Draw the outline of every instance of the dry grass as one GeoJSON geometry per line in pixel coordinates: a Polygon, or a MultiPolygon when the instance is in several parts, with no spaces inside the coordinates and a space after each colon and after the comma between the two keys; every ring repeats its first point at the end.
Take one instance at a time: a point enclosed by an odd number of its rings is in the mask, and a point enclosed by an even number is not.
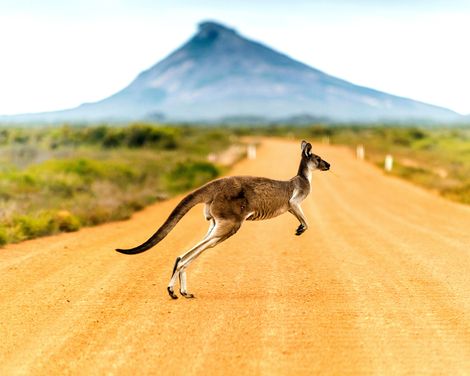
{"type": "Polygon", "coordinates": [[[229,132],[211,129],[196,129],[184,127],[163,127],[152,125],[139,124],[126,127],[114,128],[106,127],[42,129],[9,129],[0,131],[0,245],[64,231],[74,231],[81,227],[127,218],[134,212],[153,202],[190,189],[218,176],[221,171],[219,167],[207,161],[207,155],[211,152],[218,153],[227,148],[234,139],[229,137],[229,132]]]}

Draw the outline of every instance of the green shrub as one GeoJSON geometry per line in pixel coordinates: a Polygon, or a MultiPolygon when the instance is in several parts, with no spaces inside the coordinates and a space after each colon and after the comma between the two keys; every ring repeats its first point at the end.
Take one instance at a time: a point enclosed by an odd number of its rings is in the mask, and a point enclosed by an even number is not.
{"type": "Polygon", "coordinates": [[[99,126],[98,126],[87,128],[83,131],[83,133],[82,137],[83,141],[87,141],[90,143],[97,144],[102,143],[105,138],[110,134],[111,129],[110,128],[103,125],[99,126]]]}
{"type": "MultiPolygon", "coordinates": [[[[28,171],[29,175],[25,175],[23,179],[30,178],[36,176],[40,176],[47,179],[48,185],[56,183],[60,191],[68,186],[67,190],[71,184],[78,186],[82,183],[89,183],[93,181],[101,179],[110,180],[119,180],[124,181],[137,178],[139,174],[129,163],[113,161],[102,161],[83,158],[73,159],[51,160],[42,164],[31,167],[28,171]]],[[[33,181],[31,180],[31,186],[33,181]]]]}
{"type": "Polygon", "coordinates": [[[83,221],[88,225],[95,225],[107,222],[112,220],[116,220],[125,219],[129,218],[132,212],[127,205],[123,205],[117,208],[113,208],[102,206],[98,204],[98,205],[88,212],[82,214],[84,217],[83,221]]]}
{"type": "Polygon", "coordinates": [[[57,229],[56,222],[50,212],[40,212],[33,215],[22,215],[15,218],[14,223],[18,229],[20,239],[30,239],[51,234],[57,229]]]}
{"type": "MultiPolygon", "coordinates": [[[[65,209],[57,212],[49,211],[42,211],[34,213],[30,215],[20,215],[13,218],[13,225],[14,229],[12,233],[14,241],[29,239],[53,234],[60,231],[65,232],[77,231],[80,227],[80,219],[65,209]]],[[[4,239],[7,239],[6,232],[4,239]]],[[[2,236],[0,231],[0,238],[2,236]]]]}
{"type": "Polygon", "coordinates": [[[443,196],[452,200],[463,203],[468,204],[470,204],[470,183],[466,183],[466,184],[459,185],[458,187],[447,188],[442,191],[443,196]]]}
{"type": "Polygon", "coordinates": [[[5,245],[8,241],[8,235],[6,229],[5,230],[4,226],[0,225],[0,246],[1,246],[5,245]]]}
{"type": "Polygon", "coordinates": [[[179,163],[166,175],[167,187],[171,192],[180,193],[191,189],[197,187],[218,176],[220,172],[217,167],[210,163],[206,162],[191,162],[179,163]]]}
{"type": "Polygon", "coordinates": [[[102,145],[106,148],[115,148],[123,145],[122,133],[114,132],[109,131],[103,138],[102,141],[102,145]]]}
{"type": "Polygon", "coordinates": [[[80,227],[80,220],[74,215],[68,211],[67,210],[63,210],[58,212],[57,211],[55,218],[56,225],[59,231],[66,232],[70,232],[77,231],[80,227]]]}
{"type": "Polygon", "coordinates": [[[51,169],[68,174],[75,174],[87,178],[94,179],[98,178],[102,176],[104,172],[103,167],[98,161],[94,161],[80,158],[81,159],[62,160],[50,161],[49,163],[51,169]]]}
{"type": "Polygon", "coordinates": [[[44,175],[43,177],[46,181],[43,185],[43,193],[48,193],[52,194],[54,198],[68,199],[73,198],[76,192],[80,192],[86,190],[87,186],[85,182],[79,177],[75,175],[59,173],[51,176],[44,175]]]}
{"type": "Polygon", "coordinates": [[[166,129],[144,124],[135,124],[125,130],[126,146],[133,148],[140,148],[146,146],[159,146],[165,149],[174,149],[178,146],[175,137],[175,132],[166,129]]]}

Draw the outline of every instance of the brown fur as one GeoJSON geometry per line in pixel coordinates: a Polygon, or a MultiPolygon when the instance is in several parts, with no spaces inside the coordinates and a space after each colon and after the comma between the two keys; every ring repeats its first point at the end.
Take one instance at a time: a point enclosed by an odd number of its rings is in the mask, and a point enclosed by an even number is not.
{"type": "Polygon", "coordinates": [[[208,233],[204,239],[194,247],[176,260],[168,291],[171,297],[176,299],[173,289],[176,278],[180,277],[180,293],[186,297],[194,297],[186,291],[186,277],[185,270],[190,263],[206,249],[213,247],[236,233],[245,220],[262,220],[272,218],[289,211],[299,220],[300,224],[295,235],[301,235],[307,228],[307,224],[299,203],[310,193],[310,174],[315,169],[328,170],[330,165],[319,157],[311,152],[312,145],[302,140],[302,156],[297,175],[286,181],[282,181],[259,177],[243,176],[226,177],[212,181],[184,197],[157,232],[144,243],[132,249],[117,249],[118,253],[135,254],[146,251],[162,240],[173,228],[180,219],[194,206],[199,203],[205,203],[205,215],[207,220],[211,221],[211,226],[208,233]]]}

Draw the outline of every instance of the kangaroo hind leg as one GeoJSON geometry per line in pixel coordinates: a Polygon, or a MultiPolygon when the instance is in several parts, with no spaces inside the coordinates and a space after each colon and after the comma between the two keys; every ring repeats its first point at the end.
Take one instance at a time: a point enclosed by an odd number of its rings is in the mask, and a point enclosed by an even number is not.
{"type": "MultiPolygon", "coordinates": [[[[178,298],[174,291],[174,286],[178,277],[180,274],[182,263],[182,259],[186,256],[195,252],[199,249],[205,246],[209,240],[207,236],[201,241],[184,254],[182,256],[178,256],[176,259],[169,284],[167,288],[169,294],[172,299],[176,299],[178,298]]],[[[180,284],[186,283],[185,276],[183,276],[183,281],[180,276],[180,284]]]]}
{"type": "Polygon", "coordinates": [[[186,274],[186,268],[205,250],[213,247],[222,242],[237,232],[241,225],[241,222],[237,221],[229,221],[225,220],[221,221],[216,220],[214,228],[208,233],[204,239],[176,260],[174,271],[168,286],[168,291],[171,297],[175,300],[176,296],[174,293],[174,286],[178,277],[179,277],[181,295],[188,298],[194,298],[193,294],[188,293],[187,289],[186,274]]]}

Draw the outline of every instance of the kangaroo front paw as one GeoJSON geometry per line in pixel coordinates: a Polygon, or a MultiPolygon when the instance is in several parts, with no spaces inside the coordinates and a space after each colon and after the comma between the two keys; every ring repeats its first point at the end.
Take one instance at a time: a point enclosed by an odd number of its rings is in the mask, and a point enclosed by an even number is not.
{"type": "Polygon", "coordinates": [[[167,289],[167,290],[169,294],[172,299],[178,299],[178,297],[174,292],[173,288],[172,288],[168,286],[167,289]]]}
{"type": "Polygon", "coordinates": [[[299,225],[299,226],[296,231],[295,235],[299,236],[300,235],[304,232],[305,232],[306,229],[307,228],[302,225],[299,225]]]}

